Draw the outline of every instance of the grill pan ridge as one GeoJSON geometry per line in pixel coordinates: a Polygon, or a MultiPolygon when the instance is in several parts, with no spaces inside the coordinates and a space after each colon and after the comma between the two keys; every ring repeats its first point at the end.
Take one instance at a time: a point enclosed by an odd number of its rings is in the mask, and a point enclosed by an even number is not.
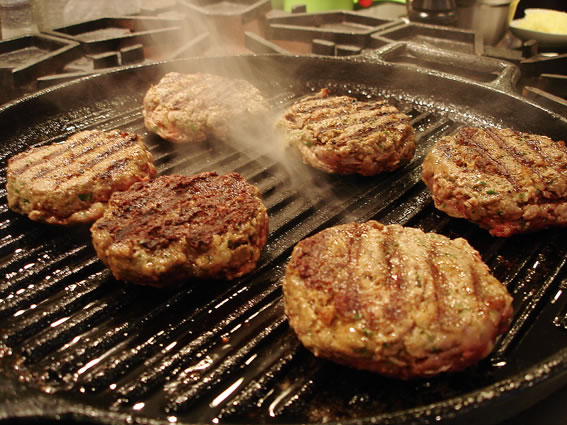
{"type": "Polygon", "coordinates": [[[420,177],[422,159],[440,136],[452,133],[464,124],[505,126],[559,138],[567,133],[567,121],[504,89],[401,64],[321,58],[268,55],[186,60],[130,68],[53,87],[0,109],[0,124],[5,131],[0,137],[0,276],[0,420],[20,418],[63,419],[101,423],[244,423],[463,424],[482,418],[482,423],[495,423],[526,408],[567,382],[566,232],[561,228],[499,240],[472,224],[448,217],[436,209],[420,177]],[[499,340],[491,356],[465,372],[416,381],[400,382],[317,359],[300,345],[285,319],[280,283],[293,245],[303,238],[330,225],[370,219],[407,225],[468,240],[514,296],[515,314],[510,331],[499,340]],[[188,282],[186,286],[162,290],[134,286],[115,281],[93,252],[88,226],[76,226],[69,231],[35,222],[7,210],[4,172],[9,157],[32,146],[60,141],[77,131],[92,128],[107,130],[115,128],[144,133],[160,174],[237,171],[260,189],[270,217],[269,240],[255,272],[231,282],[188,282]],[[385,97],[410,116],[419,142],[415,159],[401,170],[375,177],[325,175],[271,153],[272,138],[260,135],[261,146],[227,140],[211,140],[198,146],[174,146],[144,131],[140,102],[148,87],[168,70],[214,72],[234,76],[235,70],[260,88],[278,109],[303,95],[328,86],[332,92],[364,98],[385,97]]]}

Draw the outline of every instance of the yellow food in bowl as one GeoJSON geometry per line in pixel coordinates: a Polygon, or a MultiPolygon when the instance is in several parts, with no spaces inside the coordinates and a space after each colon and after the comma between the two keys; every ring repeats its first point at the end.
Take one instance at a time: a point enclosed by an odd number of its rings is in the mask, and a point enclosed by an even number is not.
{"type": "Polygon", "coordinates": [[[567,13],[557,11],[542,9],[526,9],[524,18],[516,21],[516,25],[518,28],[552,34],[567,34],[567,13]]]}

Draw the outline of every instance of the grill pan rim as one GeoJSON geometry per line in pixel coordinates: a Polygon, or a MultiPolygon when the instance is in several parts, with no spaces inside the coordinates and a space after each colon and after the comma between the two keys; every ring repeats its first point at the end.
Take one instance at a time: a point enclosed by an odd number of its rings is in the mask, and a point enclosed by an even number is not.
{"type": "MultiPolygon", "coordinates": [[[[407,410],[340,422],[354,425],[379,422],[389,424],[418,423],[436,423],[435,416],[443,417],[455,413],[455,406],[462,403],[464,398],[474,398],[477,402],[470,405],[470,410],[490,410],[494,404],[501,403],[507,406],[512,405],[523,410],[549,394],[567,382],[567,347],[532,366],[516,376],[470,393],[434,404],[407,410]],[[490,398],[490,402],[477,400],[488,391],[495,391],[497,395],[490,398]],[[537,377],[534,379],[526,379],[528,375],[537,377]],[[523,403],[517,401],[521,396],[523,403]]],[[[58,419],[63,415],[68,415],[78,420],[94,420],[108,424],[120,422],[134,416],[97,409],[70,401],[58,400],[55,411],[50,411],[53,404],[51,398],[38,390],[40,397],[31,397],[31,404],[44,403],[40,417],[58,419]]],[[[0,117],[22,107],[34,100],[49,96],[53,93],[58,94],[64,89],[87,84],[97,84],[99,79],[104,78],[113,79],[113,75],[122,75],[128,73],[136,73],[139,69],[158,68],[165,65],[181,65],[205,60],[202,58],[195,58],[148,65],[139,65],[90,76],[48,88],[12,102],[0,108],[0,117]]],[[[558,116],[554,113],[514,93],[503,91],[497,88],[463,79],[457,76],[450,77],[398,64],[382,64],[370,63],[370,66],[385,67],[395,71],[404,69],[433,78],[449,79],[467,85],[475,85],[483,87],[492,92],[496,92],[541,110],[567,124],[567,119],[558,116]]],[[[349,60],[297,56],[293,57],[274,54],[268,55],[241,56],[238,60],[254,62],[265,60],[279,61],[285,64],[291,61],[304,63],[321,68],[335,64],[346,64],[349,60]]],[[[21,405],[15,403],[9,406],[0,406],[0,418],[19,418],[30,417],[30,407],[26,402],[21,405]]],[[[462,413],[467,409],[462,409],[455,417],[449,418],[447,423],[469,423],[462,413]]],[[[160,421],[154,419],[135,416],[137,422],[151,425],[160,421]]],[[[223,57],[205,59],[212,61],[227,59],[223,57]]],[[[5,385],[0,382],[0,388],[5,385]]],[[[34,412],[34,417],[40,413],[34,412]]],[[[3,382],[5,377],[0,377],[3,382]]],[[[508,415],[499,419],[505,419],[508,415]]]]}
{"type": "MultiPolygon", "coordinates": [[[[525,370],[522,376],[518,376],[504,380],[461,396],[428,405],[391,413],[385,413],[370,417],[328,422],[323,425],[366,425],[373,424],[390,425],[431,424],[438,423],[454,425],[472,424],[470,414],[482,419],[484,425],[494,425],[503,420],[508,419],[511,415],[506,413],[499,415],[494,415],[495,403],[500,411],[518,413],[532,406],[563,386],[567,380],[567,348],[565,348],[541,362],[525,370]],[[456,410],[456,406],[462,406],[465,399],[470,400],[466,406],[456,410]],[[521,409],[517,410],[518,404],[522,405],[521,409]]],[[[154,425],[163,424],[160,420],[143,416],[110,411],[59,398],[55,404],[49,395],[35,389],[24,388],[29,394],[22,405],[15,404],[10,407],[0,405],[0,420],[19,419],[45,419],[60,420],[67,417],[77,421],[94,421],[106,425],[115,425],[133,422],[142,425],[154,425]]],[[[0,394],[15,390],[4,377],[0,377],[0,394]]],[[[179,425],[204,425],[205,423],[186,422],[182,420],[175,422],[179,425]]],[[[226,425],[234,425],[227,421],[226,425]]]]}

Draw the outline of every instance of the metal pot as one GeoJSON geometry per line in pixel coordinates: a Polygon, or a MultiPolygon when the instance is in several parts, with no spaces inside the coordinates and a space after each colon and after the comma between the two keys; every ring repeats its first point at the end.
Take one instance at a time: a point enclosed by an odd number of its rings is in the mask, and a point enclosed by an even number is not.
{"type": "Polygon", "coordinates": [[[503,37],[508,29],[509,23],[515,12],[519,0],[456,0],[456,4],[457,26],[461,28],[476,30],[483,38],[485,44],[494,45],[498,43],[503,37]]]}

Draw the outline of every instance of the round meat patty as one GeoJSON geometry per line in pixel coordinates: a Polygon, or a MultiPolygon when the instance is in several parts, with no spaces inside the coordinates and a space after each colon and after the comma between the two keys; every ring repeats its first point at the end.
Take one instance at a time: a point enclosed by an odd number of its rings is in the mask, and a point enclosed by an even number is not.
{"type": "Polygon", "coordinates": [[[288,146],[298,153],[304,162],[324,172],[338,174],[360,174],[366,176],[372,176],[383,172],[392,171],[406,164],[413,158],[416,147],[416,138],[408,116],[399,112],[397,108],[380,101],[362,101],[346,96],[329,96],[329,89],[322,89],[318,94],[300,99],[291,106],[274,125],[282,132],[288,146]]]}
{"type": "Polygon", "coordinates": [[[269,111],[269,105],[258,89],[246,80],[231,79],[207,73],[184,74],[170,71],[156,85],[152,85],[145,96],[143,114],[146,128],[167,140],[176,143],[201,142],[213,136],[222,138],[228,136],[231,130],[251,125],[250,121],[269,111]]]}
{"type": "Polygon", "coordinates": [[[101,216],[110,197],[113,192],[126,190],[135,182],[148,180],[155,176],[156,169],[152,161],[152,155],[145,146],[141,135],[118,130],[107,131],[89,130],[76,133],[63,142],[29,149],[9,159],[7,170],[7,194],[9,207],[16,212],[26,215],[33,220],[62,225],[92,222],[101,216]]]}
{"type": "Polygon", "coordinates": [[[487,229],[492,236],[507,237],[516,234],[556,226],[567,226],[567,148],[563,141],[554,141],[546,136],[520,132],[510,129],[463,127],[455,134],[441,138],[426,157],[422,169],[422,178],[431,192],[437,208],[453,217],[465,218],[487,229]]]}
{"type": "Polygon", "coordinates": [[[115,278],[137,284],[162,287],[171,285],[190,278],[216,278],[235,279],[253,270],[267,239],[268,227],[268,216],[257,189],[235,172],[220,176],[212,171],[188,177],[179,175],[161,176],[152,181],[133,185],[128,191],[114,194],[104,216],[95,222],[91,229],[93,244],[99,257],[111,270],[115,278]]]}
{"type": "Polygon", "coordinates": [[[492,276],[478,253],[462,238],[452,240],[444,236],[398,225],[382,225],[374,220],[361,224],[351,223],[326,229],[298,243],[294,248],[283,282],[285,308],[290,324],[303,344],[317,356],[324,357],[345,365],[403,379],[431,376],[443,372],[459,371],[487,356],[492,350],[496,337],[507,330],[512,314],[512,298],[502,284],[492,276]]]}

